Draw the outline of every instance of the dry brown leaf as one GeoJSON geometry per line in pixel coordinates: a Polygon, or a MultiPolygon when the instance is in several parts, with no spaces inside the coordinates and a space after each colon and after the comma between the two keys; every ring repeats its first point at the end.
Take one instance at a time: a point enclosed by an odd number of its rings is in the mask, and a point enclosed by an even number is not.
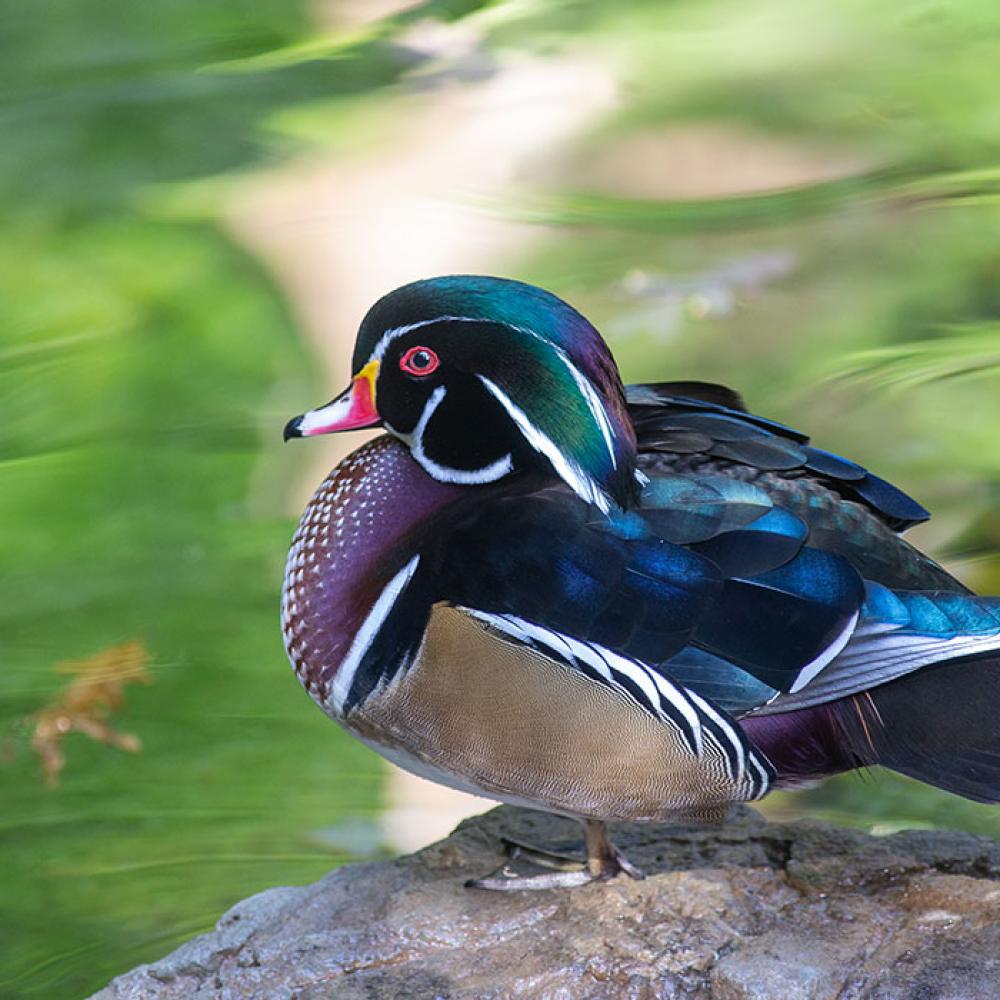
{"type": "Polygon", "coordinates": [[[34,725],[31,744],[40,759],[46,784],[55,788],[65,763],[65,754],[62,743],[64,737],[70,732],[80,732],[97,741],[134,753],[141,749],[141,742],[136,735],[117,731],[108,724],[107,718],[122,707],[124,700],[123,688],[128,683],[152,684],[153,677],[146,669],[150,656],[141,640],[132,640],[103,650],[85,659],[57,663],[54,668],[57,673],[73,675],[73,679],[44,706],[30,717],[34,725]]]}

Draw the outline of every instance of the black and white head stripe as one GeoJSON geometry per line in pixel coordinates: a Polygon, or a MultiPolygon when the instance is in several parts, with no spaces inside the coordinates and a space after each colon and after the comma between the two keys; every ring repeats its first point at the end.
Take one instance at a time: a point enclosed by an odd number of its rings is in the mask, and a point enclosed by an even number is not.
{"type": "Polygon", "coordinates": [[[385,330],[373,349],[368,359],[369,362],[375,360],[382,361],[391,342],[408,333],[421,328],[441,323],[454,322],[483,322],[479,318],[445,315],[433,318],[421,320],[385,330]]]}
{"type": "Polygon", "coordinates": [[[435,388],[428,398],[420,417],[412,432],[403,434],[386,422],[385,426],[397,437],[408,445],[415,460],[434,478],[440,481],[466,485],[472,484],[477,485],[496,481],[511,472],[513,468],[513,458],[509,452],[495,461],[477,469],[458,469],[443,465],[430,458],[425,451],[424,437],[426,429],[435,412],[444,400],[447,393],[446,387],[442,385],[435,388]]]}
{"type": "Polygon", "coordinates": [[[770,765],[750,744],[741,728],[699,695],[674,683],[667,677],[637,661],[590,642],[586,642],[511,615],[494,614],[463,607],[462,611],[484,622],[510,639],[542,652],[548,657],[572,667],[594,680],[630,698],[659,720],[675,729],[693,757],[703,758],[710,743],[715,756],[724,760],[730,778],[734,784],[746,788],[747,799],[760,799],[769,789],[775,775],[770,765]]]}
{"type": "Polygon", "coordinates": [[[498,400],[532,448],[547,458],[556,472],[583,500],[596,506],[605,514],[611,510],[611,500],[598,483],[564,453],[551,438],[544,434],[498,385],[481,374],[478,378],[488,391],[498,400]]]}
{"type": "Polygon", "coordinates": [[[354,686],[360,667],[401,595],[415,574],[421,558],[417,554],[389,581],[369,611],[357,632],[347,653],[336,671],[327,701],[328,707],[337,715],[343,714],[350,706],[354,686]]]}
{"type": "MultiPolygon", "coordinates": [[[[530,337],[542,343],[568,371],[596,425],[608,454],[611,468],[617,468],[618,463],[612,426],[603,402],[594,387],[572,360],[564,349],[528,328],[498,320],[454,315],[445,315],[387,329],[380,337],[367,360],[382,362],[392,341],[415,330],[443,323],[491,323],[530,337]]],[[[605,512],[610,510],[611,502],[604,489],[576,463],[570,460],[549,436],[544,434],[495,382],[480,373],[478,378],[504,408],[530,446],[549,460],[555,470],[580,497],[605,512]]],[[[396,436],[410,444],[415,457],[431,475],[441,480],[467,484],[478,484],[494,481],[511,471],[504,458],[481,469],[469,471],[451,469],[436,463],[427,456],[422,444],[423,431],[445,396],[438,388],[431,396],[414,431],[404,435],[390,425],[386,425],[396,436]]]]}
{"type": "MultiPolygon", "coordinates": [[[[570,373],[587,404],[588,408],[600,430],[611,461],[612,468],[617,468],[617,461],[611,425],[604,405],[593,386],[573,362],[562,348],[555,344],[545,341],[547,345],[559,358],[570,373]]],[[[515,327],[539,340],[544,340],[532,331],[515,327]]]]}
{"type": "Polygon", "coordinates": [[[382,361],[391,342],[401,336],[420,328],[448,322],[493,323],[532,337],[541,342],[558,357],[570,374],[586,402],[605,443],[613,468],[618,467],[612,428],[604,405],[594,387],[570,358],[564,349],[528,328],[502,321],[475,317],[445,315],[388,329],[384,332],[375,346],[368,360],[382,361]]]}

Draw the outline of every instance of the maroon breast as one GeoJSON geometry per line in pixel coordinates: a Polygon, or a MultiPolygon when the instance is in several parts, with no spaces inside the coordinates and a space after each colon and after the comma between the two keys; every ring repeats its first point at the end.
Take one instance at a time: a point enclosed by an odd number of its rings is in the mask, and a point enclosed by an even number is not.
{"type": "Polygon", "coordinates": [[[363,445],[337,465],[308,503],[292,542],[285,571],[281,616],[286,651],[300,681],[313,698],[323,706],[328,699],[331,682],[355,634],[397,564],[408,555],[412,532],[430,515],[462,495],[467,488],[435,481],[413,460],[407,448],[395,439],[385,435],[363,445]]]}

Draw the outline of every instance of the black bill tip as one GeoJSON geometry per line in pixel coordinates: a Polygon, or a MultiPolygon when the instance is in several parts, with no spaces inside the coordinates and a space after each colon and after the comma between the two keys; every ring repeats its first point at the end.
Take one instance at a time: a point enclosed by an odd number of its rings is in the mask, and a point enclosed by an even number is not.
{"type": "Polygon", "coordinates": [[[303,415],[299,415],[288,421],[283,430],[283,439],[286,443],[289,439],[302,437],[301,426],[303,419],[303,415]]]}

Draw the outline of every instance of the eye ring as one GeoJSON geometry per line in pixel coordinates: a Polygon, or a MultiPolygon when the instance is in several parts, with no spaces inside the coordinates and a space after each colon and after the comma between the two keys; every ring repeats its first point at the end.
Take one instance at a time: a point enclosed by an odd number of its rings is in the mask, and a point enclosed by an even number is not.
{"type": "Polygon", "coordinates": [[[417,377],[426,377],[435,371],[439,366],[440,362],[437,353],[425,346],[414,346],[406,351],[400,359],[399,366],[402,371],[417,377]]]}

